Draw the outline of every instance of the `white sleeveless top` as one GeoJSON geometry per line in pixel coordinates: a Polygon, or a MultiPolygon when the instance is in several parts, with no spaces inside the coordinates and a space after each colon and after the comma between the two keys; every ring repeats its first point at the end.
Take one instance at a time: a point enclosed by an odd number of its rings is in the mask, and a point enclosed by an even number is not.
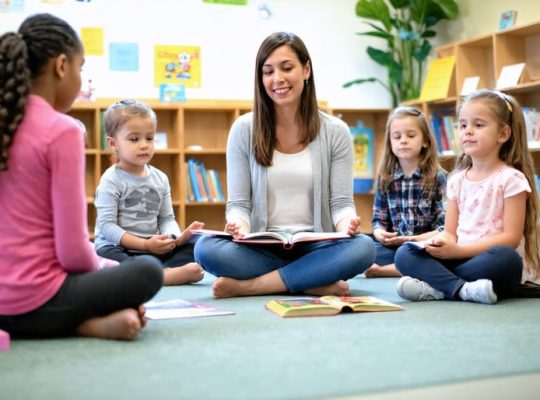
{"type": "Polygon", "coordinates": [[[313,231],[314,227],[313,220],[313,175],[310,151],[307,147],[299,153],[287,154],[274,150],[272,165],[267,170],[267,200],[268,208],[267,231],[285,231],[291,233],[299,231],[313,231]]]}

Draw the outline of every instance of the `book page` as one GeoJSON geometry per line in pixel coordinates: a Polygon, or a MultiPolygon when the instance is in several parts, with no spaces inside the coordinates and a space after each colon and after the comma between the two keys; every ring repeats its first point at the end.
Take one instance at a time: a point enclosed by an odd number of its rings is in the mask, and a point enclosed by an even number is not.
{"type": "Polygon", "coordinates": [[[164,301],[161,302],[151,301],[144,304],[146,310],[145,314],[147,318],[152,320],[171,319],[208,316],[227,315],[231,315],[235,312],[215,308],[206,304],[194,303],[180,299],[164,301]]]}
{"type": "Polygon", "coordinates": [[[349,238],[351,237],[347,233],[339,232],[297,232],[292,235],[291,243],[311,241],[336,240],[339,239],[349,238]]]}
{"type": "Polygon", "coordinates": [[[245,235],[240,241],[252,241],[262,243],[288,243],[290,238],[285,232],[256,232],[245,235]]]}

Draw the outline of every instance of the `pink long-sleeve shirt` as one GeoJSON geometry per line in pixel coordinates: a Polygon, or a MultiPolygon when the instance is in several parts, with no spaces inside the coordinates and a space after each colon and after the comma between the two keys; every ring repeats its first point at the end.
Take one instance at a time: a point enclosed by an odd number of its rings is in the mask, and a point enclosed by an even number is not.
{"type": "Polygon", "coordinates": [[[55,111],[49,103],[39,96],[30,95],[24,118],[17,131],[9,151],[8,171],[0,172],[0,315],[15,315],[32,311],[45,303],[56,294],[69,272],[76,273],[98,269],[98,260],[90,245],[87,230],[87,209],[84,184],[85,170],[84,137],[77,123],[70,117],[55,111]]]}

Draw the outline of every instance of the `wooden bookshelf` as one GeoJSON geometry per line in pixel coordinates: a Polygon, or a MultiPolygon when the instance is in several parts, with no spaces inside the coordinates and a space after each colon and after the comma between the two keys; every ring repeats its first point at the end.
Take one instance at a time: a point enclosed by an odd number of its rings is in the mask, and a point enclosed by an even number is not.
{"type": "MultiPolygon", "coordinates": [[[[436,50],[437,57],[442,57],[454,55],[456,59],[454,74],[447,98],[427,102],[417,101],[409,101],[404,104],[417,106],[422,109],[432,123],[433,113],[438,110],[451,109],[455,112],[459,101],[463,83],[467,77],[479,76],[478,88],[495,88],[498,77],[504,66],[520,63],[525,63],[525,70],[519,83],[514,86],[500,89],[516,98],[522,106],[534,108],[540,112],[540,46],[540,22],[498,31],[494,33],[440,46],[436,50]]],[[[535,161],[536,173],[540,175],[540,147],[538,143],[529,142],[529,147],[535,161]]],[[[456,155],[445,152],[441,157],[441,163],[448,171],[453,168],[456,155]]]]}

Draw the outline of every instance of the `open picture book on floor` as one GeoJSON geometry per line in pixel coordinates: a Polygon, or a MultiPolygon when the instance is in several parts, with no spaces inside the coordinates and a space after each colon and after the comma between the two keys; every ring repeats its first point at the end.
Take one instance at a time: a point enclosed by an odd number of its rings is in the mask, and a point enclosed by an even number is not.
{"type": "Polygon", "coordinates": [[[159,302],[153,301],[144,304],[146,311],[146,317],[150,320],[171,319],[197,317],[228,315],[236,314],[234,312],[212,307],[212,306],[200,303],[195,303],[180,299],[175,300],[163,301],[159,302]]]}
{"type": "Polygon", "coordinates": [[[403,307],[375,297],[369,296],[349,297],[323,296],[318,298],[314,297],[308,297],[274,300],[266,304],[267,309],[283,317],[323,316],[329,316],[336,315],[343,312],[369,312],[400,311],[405,309],[403,307]]]}

